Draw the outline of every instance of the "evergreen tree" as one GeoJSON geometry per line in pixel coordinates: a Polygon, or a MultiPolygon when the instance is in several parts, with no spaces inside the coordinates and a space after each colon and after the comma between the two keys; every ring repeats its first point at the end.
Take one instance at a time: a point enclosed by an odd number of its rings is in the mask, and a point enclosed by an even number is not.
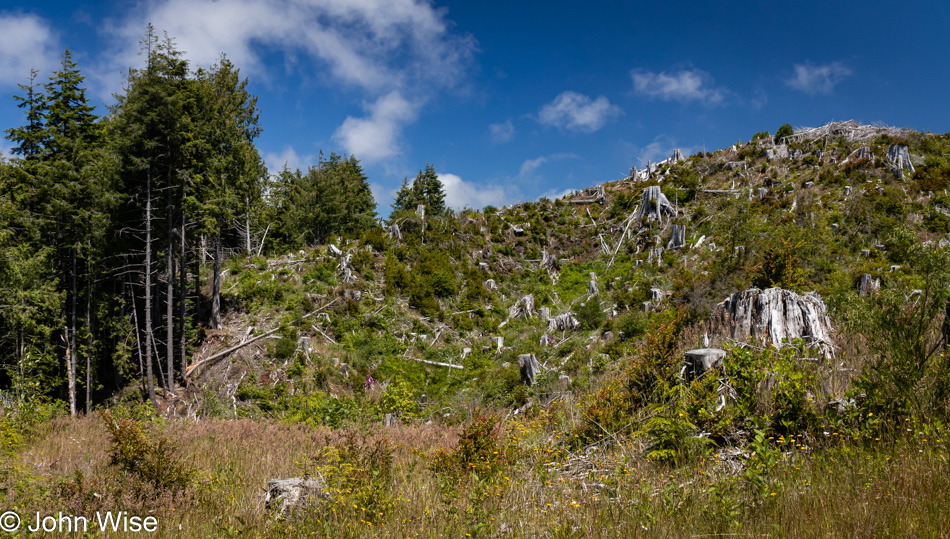
{"type": "Polygon", "coordinates": [[[406,179],[397,193],[395,200],[392,206],[393,210],[392,215],[404,211],[415,210],[418,205],[425,205],[427,214],[436,215],[445,212],[445,205],[444,200],[445,196],[444,187],[438,177],[433,165],[427,164],[425,170],[420,170],[410,186],[406,179]]]}
{"type": "Polygon", "coordinates": [[[331,235],[354,235],[374,225],[376,216],[376,205],[365,174],[358,160],[353,156],[342,156],[332,152],[327,160],[320,156],[318,165],[309,169],[305,175],[298,172],[292,173],[286,169],[278,176],[278,188],[282,194],[279,202],[281,209],[281,234],[293,248],[307,244],[324,242],[331,235]]]}
{"type": "Polygon", "coordinates": [[[17,107],[25,110],[27,122],[25,126],[5,130],[7,139],[17,144],[11,151],[13,155],[18,156],[27,161],[34,161],[41,155],[47,135],[45,124],[45,110],[46,104],[44,94],[37,89],[36,78],[39,72],[32,68],[28,85],[18,84],[19,88],[27,94],[23,97],[14,95],[14,99],[19,102],[17,107]]]}

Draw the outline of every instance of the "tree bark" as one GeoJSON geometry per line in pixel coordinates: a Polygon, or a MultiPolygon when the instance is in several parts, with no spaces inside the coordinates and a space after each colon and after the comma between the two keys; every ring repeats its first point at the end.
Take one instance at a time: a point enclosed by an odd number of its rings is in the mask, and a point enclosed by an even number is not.
{"type": "Polygon", "coordinates": [[[147,174],[146,205],[146,234],[144,271],[145,281],[145,304],[144,308],[145,314],[144,328],[145,336],[145,355],[144,359],[146,371],[146,379],[148,395],[153,405],[157,406],[153,376],[152,357],[152,307],[151,272],[151,166],[149,165],[147,174]]]}
{"type": "Polygon", "coordinates": [[[171,177],[171,168],[168,169],[166,188],[167,216],[167,266],[166,303],[166,386],[169,392],[173,392],[174,384],[174,268],[174,237],[172,195],[170,187],[171,177]]]}
{"type": "Polygon", "coordinates": [[[70,358],[67,364],[68,372],[68,391],[71,417],[75,417],[77,413],[76,392],[76,376],[77,346],[76,342],[77,310],[77,275],[76,252],[78,248],[78,244],[72,248],[72,287],[71,310],[70,333],[69,345],[70,349],[68,356],[70,358]]]}
{"type": "Polygon", "coordinates": [[[214,240],[215,247],[213,279],[212,302],[212,306],[211,319],[209,325],[211,329],[218,329],[220,326],[220,281],[221,253],[221,236],[220,227],[214,240]]]}
{"type": "Polygon", "coordinates": [[[86,367],[86,380],[85,384],[86,388],[85,413],[90,414],[92,410],[92,367],[93,341],[92,322],[91,299],[91,285],[92,281],[91,262],[87,255],[87,285],[86,318],[87,340],[86,367]]]}
{"type": "MultiPolygon", "coordinates": [[[[180,350],[180,363],[183,371],[186,364],[186,355],[187,339],[185,329],[187,294],[187,270],[186,247],[185,212],[182,203],[181,216],[180,252],[178,264],[180,281],[179,288],[179,328],[180,350]]],[[[182,197],[184,194],[184,185],[182,188],[182,197]]]]}

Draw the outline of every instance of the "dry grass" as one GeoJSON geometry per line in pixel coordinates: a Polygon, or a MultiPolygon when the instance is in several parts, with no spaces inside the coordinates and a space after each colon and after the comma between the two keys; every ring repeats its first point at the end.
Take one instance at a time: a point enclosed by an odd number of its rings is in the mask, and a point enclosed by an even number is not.
{"type": "Polygon", "coordinates": [[[340,537],[678,537],[715,535],[801,537],[950,537],[950,522],[944,509],[950,506],[950,469],[945,432],[926,432],[919,426],[896,430],[893,439],[847,439],[830,432],[826,440],[779,446],[787,451],[759,489],[737,474],[743,458],[720,454],[673,469],[655,465],[642,456],[642,447],[633,440],[571,452],[568,438],[557,427],[564,414],[553,407],[526,418],[508,418],[502,426],[515,459],[495,474],[474,472],[454,478],[430,470],[435,447],[454,448],[460,429],[438,425],[317,429],[289,423],[238,421],[177,422],[149,427],[152,435],[166,434],[179,443],[179,455],[197,469],[196,483],[181,494],[153,493],[136,498],[109,463],[109,437],[99,418],[59,419],[44,425],[5,467],[6,508],[15,507],[24,514],[125,509],[159,517],[158,537],[300,537],[310,535],[340,537]],[[363,505],[351,506],[357,492],[333,492],[329,501],[285,519],[278,519],[264,510],[260,498],[267,479],[334,472],[317,458],[327,446],[357,448],[382,436],[392,442],[392,472],[363,505]]]}

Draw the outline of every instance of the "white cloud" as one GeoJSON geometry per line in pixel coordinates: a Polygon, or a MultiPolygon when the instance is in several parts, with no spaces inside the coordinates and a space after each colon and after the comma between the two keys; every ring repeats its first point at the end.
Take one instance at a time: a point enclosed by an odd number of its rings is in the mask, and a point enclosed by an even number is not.
{"type": "Polygon", "coordinates": [[[680,149],[684,156],[689,156],[701,148],[695,146],[685,147],[677,144],[676,140],[666,135],[659,135],[650,143],[645,146],[640,146],[629,143],[625,143],[628,153],[637,161],[633,163],[638,169],[642,169],[650,162],[655,163],[666,159],[672,156],[675,149],[680,149]]]}
{"type": "Polygon", "coordinates": [[[311,165],[315,163],[315,155],[298,155],[294,149],[290,146],[286,146],[280,153],[266,153],[264,159],[268,169],[271,174],[277,174],[286,165],[291,171],[296,170],[306,172],[311,165]]]}
{"type": "Polygon", "coordinates": [[[542,156],[532,159],[525,160],[521,165],[516,180],[526,180],[534,177],[534,172],[541,166],[551,161],[554,161],[566,159],[577,159],[580,157],[575,154],[571,153],[559,153],[546,156],[542,156]]]}
{"type": "Polygon", "coordinates": [[[593,100],[585,95],[570,91],[565,91],[556,97],[552,102],[545,105],[540,110],[538,119],[540,123],[580,132],[593,132],[599,130],[611,119],[624,113],[619,107],[611,104],[606,97],[600,96],[593,100]]]}
{"type": "Polygon", "coordinates": [[[657,73],[635,70],[630,73],[634,83],[634,89],[636,93],[653,99],[659,99],[665,101],[678,101],[683,102],[698,101],[708,105],[714,105],[722,102],[726,93],[720,89],[711,87],[713,80],[710,74],[698,69],[686,69],[678,71],[657,73]]]}
{"type": "Polygon", "coordinates": [[[381,97],[374,103],[365,107],[369,113],[367,117],[359,118],[348,116],[341,126],[337,129],[333,136],[347,152],[366,162],[377,162],[401,154],[399,139],[403,125],[415,120],[419,106],[408,101],[396,90],[381,97]]]}
{"type": "Polygon", "coordinates": [[[119,77],[128,67],[142,65],[138,44],[148,22],[152,23],[160,37],[164,30],[193,64],[207,67],[216,62],[223,51],[243,73],[273,80],[282,74],[268,72],[263,55],[283,53],[291,69],[325,76],[324,83],[334,88],[354,89],[374,104],[367,107],[367,118],[348,117],[337,131],[338,140],[361,159],[389,157],[399,152],[398,135],[404,125],[415,120],[421,104],[439,91],[459,85],[477,48],[473,37],[455,32],[445,10],[434,8],[428,0],[187,0],[154,0],[136,17],[109,22],[106,30],[118,43],[111,65],[99,67],[99,79],[107,86],[105,93],[118,91],[119,77]],[[395,103],[394,94],[404,102],[413,102],[411,107],[395,103]]]}
{"type": "Polygon", "coordinates": [[[515,133],[515,130],[511,119],[507,119],[504,123],[490,124],[489,127],[493,142],[498,143],[505,143],[510,141],[515,133]]]}
{"type": "Polygon", "coordinates": [[[0,87],[14,87],[18,84],[28,84],[32,67],[41,72],[36,82],[40,84],[45,83],[53,68],[57,65],[59,52],[56,48],[58,40],[46,20],[31,14],[0,14],[0,87]]]}
{"type": "Polygon", "coordinates": [[[794,89],[801,91],[810,95],[825,94],[830,94],[836,85],[852,74],[851,70],[839,62],[815,66],[807,62],[803,64],[794,64],[795,76],[785,81],[787,85],[794,89]]]}
{"type": "Polygon", "coordinates": [[[458,175],[446,173],[439,173],[438,176],[444,187],[446,205],[457,210],[466,207],[479,209],[488,205],[501,206],[518,202],[524,199],[522,194],[516,186],[508,184],[504,185],[486,185],[482,186],[462,180],[458,175]]]}

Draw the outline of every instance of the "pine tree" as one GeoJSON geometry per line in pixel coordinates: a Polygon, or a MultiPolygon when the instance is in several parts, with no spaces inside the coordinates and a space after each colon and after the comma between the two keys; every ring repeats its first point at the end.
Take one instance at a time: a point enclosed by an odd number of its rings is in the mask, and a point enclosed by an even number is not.
{"type": "Polygon", "coordinates": [[[36,83],[37,69],[31,69],[29,85],[18,84],[19,88],[26,93],[25,97],[14,95],[14,99],[18,101],[18,108],[25,109],[26,118],[27,122],[25,126],[5,130],[7,139],[17,144],[11,151],[13,155],[19,156],[26,161],[33,161],[37,159],[43,150],[47,135],[45,124],[45,113],[46,105],[45,96],[39,90],[36,83]]]}

